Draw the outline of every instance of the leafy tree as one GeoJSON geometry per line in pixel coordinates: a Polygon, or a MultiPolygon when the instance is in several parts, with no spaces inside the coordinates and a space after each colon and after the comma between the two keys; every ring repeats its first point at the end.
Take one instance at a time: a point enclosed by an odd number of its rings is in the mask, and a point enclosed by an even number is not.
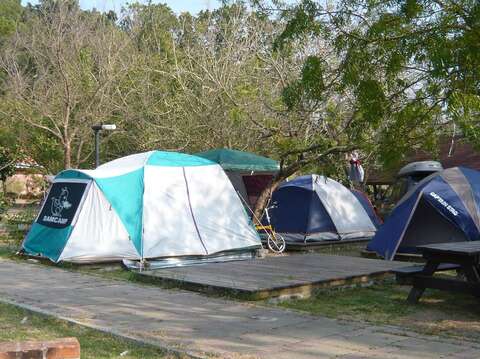
{"type": "Polygon", "coordinates": [[[7,194],[6,193],[6,181],[8,177],[14,174],[17,157],[14,153],[11,152],[10,148],[2,146],[0,146],[0,180],[2,181],[2,185],[3,195],[7,194]]]}
{"type": "MultiPolygon", "coordinates": [[[[335,154],[354,148],[359,149],[368,162],[381,164],[385,168],[397,165],[412,149],[421,148],[433,151],[439,136],[451,122],[459,123],[465,135],[475,140],[478,136],[478,105],[479,85],[478,81],[479,57],[479,5],[477,1],[400,1],[350,0],[328,3],[304,0],[293,6],[270,9],[260,3],[259,8],[270,16],[280,9],[280,20],[285,22],[284,31],[275,39],[274,50],[281,56],[287,56],[306,43],[323,42],[326,53],[311,48],[297,79],[284,86],[283,102],[290,113],[298,113],[299,119],[294,128],[298,130],[302,125],[313,126],[306,144],[302,146],[302,136],[281,135],[278,140],[285,143],[285,149],[277,151],[287,167],[296,170],[322,160],[321,168],[340,171],[341,167],[331,162],[342,163],[342,157],[335,154]]],[[[292,171],[280,171],[279,180],[292,171]]],[[[257,211],[263,206],[260,202],[257,211]]]]}
{"type": "Polygon", "coordinates": [[[291,17],[285,30],[278,40],[279,45],[303,36],[322,36],[331,40],[341,63],[342,86],[349,89],[355,96],[355,102],[362,116],[378,122],[387,128],[378,137],[381,161],[385,164],[395,163],[413,146],[426,146],[433,149],[436,132],[448,129],[452,123],[459,125],[464,135],[477,145],[480,127],[478,120],[480,105],[480,5],[478,1],[464,0],[429,1],[425,0],[403,0],[387,1],[365,0],[344,0],[334,4],[306,0],[301,2],[290,11],[291,17]],[[397,136],[399,132],[404,136],[397,136]]]}
{"type": "Polygon", "coordinates": [[[41,153],[44,158],[46,153],[62,149],[63,165],[54,169],[77,167],[91,160],[93,150],[91,124],[114,121],[121,127],[125,94],[120,91],[121,84],[129,74],[130,65],[134,62],[129,39],[110,21],[100,14],[80,11],[77,1],[60,2],[54,1],[42,1],[39,5],[29,11],[23,27],[12,38],[5,52],[0,57],[0,66],[7,75],[7,90],[4,97],[3,114],[5,119],[10,119],[34,133],[26,138],[35,138],[35,145],[45,146],[48,150],[41,153]]]}
{"type": "Polygon", "coordinates": [[[23,10],[21,4],[20,0],[2,0],[0,3],[0,44],[2,39],[10,35],[15,31],[17,24],[20,19],[23,10]]]}

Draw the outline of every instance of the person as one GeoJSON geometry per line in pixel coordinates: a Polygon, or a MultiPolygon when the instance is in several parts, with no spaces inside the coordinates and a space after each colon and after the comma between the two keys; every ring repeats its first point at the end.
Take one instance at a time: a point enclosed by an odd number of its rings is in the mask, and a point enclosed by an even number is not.
{"type": "Polygon", "coordinates": [[[355,150],[350,154],[349,159],[349,168],[348,175],[349,179],[353,184],[356,187],[360,186],[363,184],[364,178],[364,170],[361,163],[360,158],[358,151],[355,150]]]}

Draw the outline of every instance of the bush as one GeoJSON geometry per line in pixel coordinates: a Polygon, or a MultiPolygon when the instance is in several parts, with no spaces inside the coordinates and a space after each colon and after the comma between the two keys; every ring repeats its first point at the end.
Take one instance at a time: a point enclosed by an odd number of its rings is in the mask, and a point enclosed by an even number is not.
{"type": "Polygon", "coordinates": [[[0,215],[3,215],[8,209],[12,204],[11,199],[7,198],[3,192],[0,192],[0,215]]]}
{"type": "Polygon", "coordinates": [[[36,208],[30,207],[19,212],[5,215],[5,220],[10,240],[16,244],[20,244],[34,220],[36,216],[36,208]]]}

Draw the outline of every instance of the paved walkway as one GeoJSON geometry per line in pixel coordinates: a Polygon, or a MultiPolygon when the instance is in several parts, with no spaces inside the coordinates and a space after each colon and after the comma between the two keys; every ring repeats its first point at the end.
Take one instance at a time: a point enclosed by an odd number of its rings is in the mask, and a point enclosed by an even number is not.
{"type": "Polygon", "coordinates": [[[29,263],[21,263],[0,259],[0,300],[13,302],[37,311],[50,314],[82,324],[132,338],[140,339],[160,346],[178,349],[200,357],[215,354],[221,357],[246,358],[387,358],[480,358],[480,344],[457,342],[405,332],[397,328],[356,323],[347,323],[320,317],[315,317],[275,308],[265,308],[214,298],[179,290],[167,290],[120,281],[108,280],[97,277],[29,263]]]}

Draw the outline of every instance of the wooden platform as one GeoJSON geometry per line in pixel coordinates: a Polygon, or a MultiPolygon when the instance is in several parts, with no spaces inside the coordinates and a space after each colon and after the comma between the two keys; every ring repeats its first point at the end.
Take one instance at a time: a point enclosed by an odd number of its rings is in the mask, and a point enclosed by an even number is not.
{"type": "MultiPolygon", "coordinates": [[[[405,253],[396,253],[394,257],[395,262],[396,261],[409,262],[424,263],[425,261],[421,254],[405,253]]],[[[365,258],[378,259],[382,259],[382,257],[377,254],[377,253],[373,251],[369,251],[365,249],[365,250],[361,251],[361,256],[365,258]]]]}
{"type": "Polygon", "coordinates": [[[365,247],[370,240],[370,238],[358,238],[354,239],[350,239],[334,241],[335,240],[325,241],[327,240],[321,241],[303,243],[301,242],[296,243],[292,242],[287,242],[286,247],[288,251],[310,251],[323,250],[328,247],[334,248],[338,248],[354,246],[360,246],[365,247]]]}
{"type": "Polygon", "coordinates": [[[327,255],[314,253],[309,254],[278,256],[233,262],[219,263],[212,263],[187,267],[183,267],[136,272],[136,276],[140,280],[203,292],[240,297],[244,299],[257,300],[274,297],[295,296],[309,297],[315,289],[352,285],[352,284],[365,283],[392,275],[391,271],[396,268],[405,267],[405,263],[353,257],[327,255]]]}

